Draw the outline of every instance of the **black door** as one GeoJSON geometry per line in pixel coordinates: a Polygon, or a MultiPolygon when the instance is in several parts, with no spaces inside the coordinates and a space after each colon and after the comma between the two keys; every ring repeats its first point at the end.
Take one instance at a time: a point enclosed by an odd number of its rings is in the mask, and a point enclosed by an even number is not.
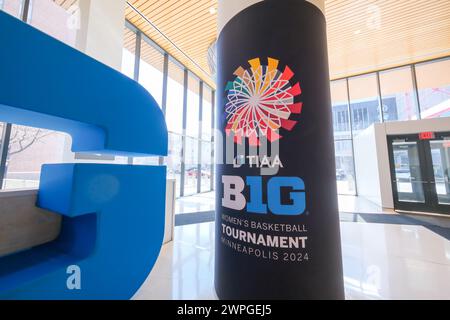
{"type": "Polygon", "coordinates": [[[400,136],[388,136],[388,142],[392,183],[395,209],[401,210],[414,211],[430,212],[450,214],[450,133],[429,133],[425,134],[404,135],[400,136]]]}

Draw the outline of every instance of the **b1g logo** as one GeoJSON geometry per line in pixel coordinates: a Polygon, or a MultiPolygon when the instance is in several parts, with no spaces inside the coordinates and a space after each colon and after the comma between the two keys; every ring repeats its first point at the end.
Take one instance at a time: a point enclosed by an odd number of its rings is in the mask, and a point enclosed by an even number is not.
{"type": "Polygon", "coordinates": [[[273,177],[268,180],[267,185],[267,204],[263,202],[263,179],[259,176],[252,176],[246,177],[246,182],[240,176],[227,176],[222,176],[223,190],[222,206],[231,209],[239,211],[245,208],[248,213],[267,214],[269,211],[276,215],[299,215],[304,213],[306,208],[306,198],[304,181],[298,177],[273,177]],[[292,204],[282,204],[282,190],[291,189],[289,196],[292,204]],[[243,194],[246,187],[249,188],[250,202],[248,202],[243,194]]]}
{"type": "MultiPolygon", "coordinates": [[[[241,66],[234,71],[235,79],[227,84],[225,91],[227,95],[227,102],[225,107],[226,117],[226,123],[225,130],[228,137],[233,138],[235,144],[242,145],[247,138],[249,146],[259,146],[257,152],[261,152],[261,140],[264,136],[271,145],[272,161],[264,153],[257,156],[246,156],[238,155],[234,162],[235,168],[242,166],[242,159],[250,159],[248,165],[252,168],[256,157],[256,164],[258,168],[265,163],[270,167],[283,168],[277,142],[283,137],[279,134],[280,128],[291,132],[299,122],[290,118],[298,118],[302,110],[302,103],[297,101],[302,92],[299,82],[294,81],[294,73],[287,65],[279,69],[279,60],[269,57],[266,64],[262,64],[260,58],[255,58],[248,61],[250,67],[246,69],[241,66]]],[[[298,177],[288,177],[274,176],[270,178],[264,186],[262,176],[248,176],[244,178],[224,175],[222,179],[224,192],[221,206],[238,211],[245,209],[249,213],[264,214],[271,213],[277,215],[299,215],[305,212],[306,206],[305,185],[303,180],[298,177]],[[289,204],[283,203],[282,198],[283,192],[289,192],[289,204]],[[267,204],[263,200],[263,188],[267,188],[267,204]],[[249,200],[245,198],[245,188],[248,188],[249,200]]]]}

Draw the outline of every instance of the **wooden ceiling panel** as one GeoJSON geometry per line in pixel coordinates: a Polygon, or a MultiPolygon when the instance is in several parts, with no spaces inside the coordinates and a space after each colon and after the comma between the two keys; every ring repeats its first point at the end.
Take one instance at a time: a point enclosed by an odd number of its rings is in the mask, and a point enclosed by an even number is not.
{"type": "Polygon", "coordinates": [[[77,3],[77,0],[54,0],[54,2],[61,6],[65,9],[67,10],[68,9],[73,5],[77,3]]]}
{"type": "MultiPolygon", "coordinates": [[[[450,1],[438,0],[326,0],[326,14],[328,26],[328,37],[330,64],[330,78],[334,79],[371,71],[450,55],[450,1]]],[[[144,14],[182,50],[205,70],[209,71],[207,60],[207,50],[216,37],[216,12],[211,13],[209,8],[217,8],[217,0],[130,0],[131,4],[137,7],[144,14]]],[[[135,13],[131,12],[126,15],[131,21],[135,20],[153,40],[195,71],[196,67],[174,49],[172,45],[135,13]]],[[[204,79],[204,72],[195,72],[204,79]]]]}
{"type": "MultiPolygon", "coordinates": [[[[326,0],[326,11],[330,68],[330,78],[334,79],[367,72],[450,55],[450,1],[446,0],[326,0]]],[[[214,87],[214,82],[209,72],[207,57],[207,50],[217,37],[216,18],[217,0],[128,0],[129,4],[135,7],[188,56],[187,57],[128,5],[126,9],[126,18],[145,33],[150,38],[190,69],[207,83],[214,87]]],[[[67,9],[77,0],[53,0],[67,9]]],[[[154,54],[143,51],[144,59],[148,61],[158,58],[154,54]]],[[[125,33],[125,46],[131,49],[132,43],[130,35],[125,33]]]]}
{"type": "Polygon", "coordinates": [[[330,75],[332,79],[406,64],[450,55],[450,1],[442,0],[326,0],[326,10],[330,68],[330,75]]]}
{"type": "Polygon", "coordinates": [[[137,9],[145,16],[163,33],[185,53],[190,58],[188,58],[176,48],[146,21],[128,6],[126,10],[126,18],[159,45],[211,86],[215,87],[214,81],[210,74],[210,70],[207,58],[207,51],[211,44],[215,41],[217,34],[217,15],[214,11],[210,12],[211,8],[217,9],[217,0],[136,0],[129,0],[129,3],[137,9]],[[195,65],[191,60],[195,61],[195,65]]]}

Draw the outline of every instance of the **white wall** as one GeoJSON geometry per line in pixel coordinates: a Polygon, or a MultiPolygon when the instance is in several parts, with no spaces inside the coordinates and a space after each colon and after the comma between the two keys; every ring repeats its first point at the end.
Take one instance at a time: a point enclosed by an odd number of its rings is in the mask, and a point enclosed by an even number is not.
{"type": "Polygon", "coordinates": [[[411,121],[391,122],[375,124],[367,129],[355,138],[354,141],[356,179],[358,184],[358,194],[380,205],[385,208],[394,209],[394,204],[389,160],[387,136],[390,135],[418,134],[421,132],[445,132],[450,131],[450,118],[445,118],[431,119],[411,121]]]}
{"type": "Polygon", "coordinates": [[[390,208],[394,207],[392,191],[392,188],[388,154],[387,136],[390,135],[415,134],[422,132],[443,132],[450,131],[450,118],[445,118],[431,119],[411,121],[391,122],[375,125],[379,127],[377,137],[378,142],[377,145],[377,153],[384,156],[379,157],[380,183],[382,198],[382,203],[383,207],[390,208]]]}
{"type": "Polygon", "coordinates": [[[387,137],[385,124],[375,124],[374,127],[374,132],[376,140],[376,145],[375,143],[377,157],[380,194],[381,199],[380,200],[382,207],[387,208],[393,209],[394,207],[393,197],[392,190],[392,181],[390,172],[389,153],[387,141],[387,137]]]}
{"type": "Polygon", "coordinates": [[[357,136],[354,140],[355,158],[354,156],[355,163],[356,181],[358,188],[358,194],[363,197],[381,206],[381,201],[379,173],[378,167],[376,143],[375,130],[374,126],[372,126],[357,136]]]}

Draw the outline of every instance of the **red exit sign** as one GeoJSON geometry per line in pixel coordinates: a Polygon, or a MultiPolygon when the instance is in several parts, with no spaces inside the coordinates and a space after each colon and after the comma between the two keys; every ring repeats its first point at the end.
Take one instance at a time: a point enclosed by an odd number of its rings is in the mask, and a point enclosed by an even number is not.
{"type": "Polygon", "coordinates": [[[419,133],[419,136],[420,140],[430,140],[435,138],[435,136],[434,132],[421,132],[423,133],[419,133]]]}

